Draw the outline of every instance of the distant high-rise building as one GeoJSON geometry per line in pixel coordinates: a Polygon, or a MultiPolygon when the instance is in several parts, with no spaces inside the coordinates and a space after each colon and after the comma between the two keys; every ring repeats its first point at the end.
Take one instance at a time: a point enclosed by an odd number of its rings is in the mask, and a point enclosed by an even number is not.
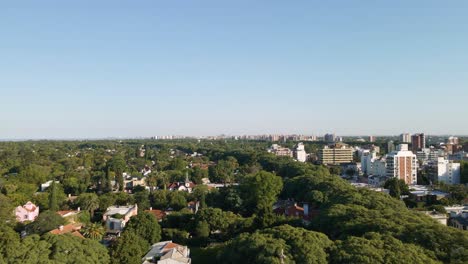
{"type": "Polygon", "coordinates": [[[375,136],[369,136],[369,142],[375,142],[376,140],[375,136]]]}
{"type": "Polygon", "coordinates": [[[275,142],[280,140],[280,136],[278,135],[270,135],[270,141],[275,141],[275,142]]]}
{"type": "Polygon", "coordinates": [[[411,135],[408,133],[404,133],[400,135],[400,142],[403,143],[411,143],[411,135]]]}
{"type": "Polygon", "coordinates": [[[387,144],[387,153],[391,153],[391,152],[395,151],[395,145],[393,141],[388,141],[387,144]]]}
{"type": "Polygon", "coordinates": [[[400,144],[397,148],[397,150],[392,152],[387,155],[386,162],[386,172],[388,177],[395,177],[402,180],[407,184],[413,185],[417,183],[417,165],[418,167],[417,159],[415,154],[408,150],[408,144],[400,144]]]}
{"type": "Polygon", "coordinates": [[[334,134],[325,134],[324,139],[325,142],[332,143],[336,141],[336,135],[334,134]]]}
{"type": "Polygon", "coordinates": [[[455,163],[446,159],[443,157],[438,157],[437,164],[437,176],[438,182],[443,182],[446,184],[459,184],[460,182],[460,163],[455,163]]]}
{"type": "Polygon", "coordinates": [[[412,135],[411,139],[412,149],[413,153],[417,153],[415,152],[422,150],[424,147],[425,149],[425,137],[424,133],[418,133],[420,134],[416,134],[412,135]]]}
{"type": "Polygon", "coordinates": [[[326,164],[339,165],[337,164],[352,162],[353,160],[353,154],[354,150],[346,144],[342,143],[338,143],[329,146],[325,146],[323,149],[319,150],[318,154],[320,163],[325,164],[326,164]]]}
{"type": "Polygon", "coordinates": [[[455,144],[453,145],[459,144],[459,140],[458,137],[454,137],[452,136],[447,139],[447,144],[455,144]]]}
{"type": "Polygon", "coordinates": [[[361,160],[361,171],[365,174],[369,174],[369,170],[370,172],[372,169],[373,162],[377,159],[377,155],[376,152],[367,150],[363,150],[366,151],[362,153],[361,160]]]}
{"type": "Polygon", "coordinates": [[[451,155],[456,153],[462,150],[463,150],[463,146],[462,145],[454,144],[447,144],[446,143],[445,148],[446,153],[451,154],[451,155]]]}

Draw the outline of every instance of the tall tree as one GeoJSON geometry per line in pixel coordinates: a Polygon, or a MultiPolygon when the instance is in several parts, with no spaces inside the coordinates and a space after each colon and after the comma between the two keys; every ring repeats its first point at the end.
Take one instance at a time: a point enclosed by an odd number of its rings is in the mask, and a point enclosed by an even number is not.
{"type": "Polygon", "coordinates": [[[147,241],[138,235],[134,232],[130,231],[124,231],[121,237],[116,240],[112,245],[110,249],[111,261],[113,263],[122,263],[137,264],[141,263],[141,259],[144,255],[149,249],[149,245],[147,241]]]}
{"type": "Polygon", "coordinates": [[[283,185],[282,179],[274,174],[262,171],[256,174],[246,176],[242,182],[240,187],[243,193],[243,197],[248,211],[250,213],[264,214],[272,211],[272,204],[276,201],[278,196],[282,189],[283,185]]]}
{"type": "Polygon", "coordinates": [[[0,226],[7,224],[10,225],[14,225],[15,221],[14,212],[14,208],[10,199],[6,196],[0,193],[0,226]]]}
{"type": "Polygon", "coordinates": [[[126,231],[133,232],[146,240],[149,244],[153,244],[157,242],[161,239],[161,228],[157,220],[154,215],[146,212],[143,212],[131,218],[126,227],[126,231]]]}
{"type": "Polygon", "coordinates": [[[391,196],[399,199],[401,195],[404,195],[409,193],[409,188],[408,186],[403,180],[395,178],[390,178],[392,179],[387,180],[384,185],[384,188],[389,189],[389,193],[391,196]]]}
{"type": "Polygon", "coordinates": [[[226,247],[222,252],[220,259],[222,263],[230,264],[239,263],[277,264],[283,264],[281,263],[290,264],[295,263],[294,260],[289,252],[289,247],[283,239],[278,239],[269,234],[263,234],[256,232],[258,233],[250,234],[246,233],[242,234],[228,243],[226,247]]]}
{"type": "Polygon", "coordinates": [[[105,232],[105,231],[102,225],[100,224],[95,223],[91,223],[87,225],[86,225],[84,229],[84,236],[91,239],[96,240],[101,240],[105,232]]]}
{"type": "Polygon", "coordinates": [[[109,165],[112,170],[115,174],[116,181],[119,187],[119,189],[121,192],[124,188],[124,183],[123,174],[126,168],[126,163],[124,159],[121,155],[116,155],[109,161],[109,165]]]}
{"type": "Polygon", "coordinates": [[[59,209],[58,200],[58,190],[57,185],[55,182],[55,180],[52,180],[52,182],[49,188],[49,210],[53,211],[57,211],[59,209]]]}
{"type": "MultiPolygon", "coordinates": [[[[81,209],[89,211],[91,215],[91,217],[94,217],[94,211],[99,208],[100,203],[99,199],[97,195],[93,193],[84,193],[80,195],[79,195],[76,202],[81,208],[81,209]]],[[[102,208],[105,209],[107,208],[102,208]]]]}

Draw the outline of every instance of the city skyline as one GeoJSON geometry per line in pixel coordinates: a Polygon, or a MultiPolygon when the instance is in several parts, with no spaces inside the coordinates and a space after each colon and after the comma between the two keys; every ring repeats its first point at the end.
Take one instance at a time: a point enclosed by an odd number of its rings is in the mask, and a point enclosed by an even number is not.
{"type": "Polygon", "coordinates": [[[231,3],[211,1],[157,3],[150,1],[117,5],[112,1],[65,3],[57,1],[29,2],[27,8],[20,3],[1,3],[0,12],[0,33],[3,37],[0,46],[0,88],[2,101],[0,108],[0,139],[108,138],[113,137],[130,138],[163,135],[186,135],[191,136],[259,134],[324,134],[332,131],[338,135],[398,135],[403,132],[439,135],[468,135],[468,125],[457,118],[468,114],[464,102],[468,98],[467,53],[463,51],[468,43],[467,2],[410,1],[326,3],[319,1],[299,1],[293,4],[277,1],[238,1],[231,3]]]}
{"type": "MultiPolygon", "coordinates": [[[[0,138],[0,141],[26,141],[45,140],[58,141],[62,140],[66,141],[83,140],[129,140],[136,139],[134,140],[153,139],[160,140],[183,139],[237,139],[260,140],[264,140],[270,137],[278,137],[278,139],[269,139],[269,141],[281,141],[285,137],[289,139],[292,138],[299,138],[292,141],[326,141],[325,136],[329,133],[321,134],[305,133],[277,134],[279,133],[268,134],[262,133],[264,134],[223,134],[201,135],[173,134],[163,134],[147,136],[127,136],[129,137],[119,136],[93,137],[46,137],[42,138],[38,137],[32,138],[0,138]],[[306,139],[299,139],[302,137],[306,139]]],[[[374,142],[369,140],[369,136],[379,140],[388,140],[392,138],[401,138],[401,134],[378,135],[360,134],[353,135],[349,134],[342,135],[334,134],[337,138],[342,139],[350,138],[357,139],[362,139],[366,142],[374,142]]],[[[452,138],[453,137],[458,138],[459,137],[463,138],[468,137],[468,135],[456,134],[424,134],[428,137],[452,138]]],[[[402,141],[399,139],[396,141],[407,144],[412,142],[402,141]]],[[[411,136],[416,134],[408,133],[411,136]]],[[[340,141],[332,141],[336,143],[340,141]]]]}

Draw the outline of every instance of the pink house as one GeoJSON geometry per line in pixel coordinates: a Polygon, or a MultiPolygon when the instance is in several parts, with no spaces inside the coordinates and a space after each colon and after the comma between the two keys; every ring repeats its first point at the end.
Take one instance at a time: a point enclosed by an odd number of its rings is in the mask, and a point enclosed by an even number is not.
{"type": "Polygon", "coordinates": [[[16,207],[15,212],[16,217],[17,221],[21,222],[30,221],[34,221],[37,217],[39,214],[39,207],[32,203],[33,202],[28,201],[24,206],[20,206],[16,207]]]}

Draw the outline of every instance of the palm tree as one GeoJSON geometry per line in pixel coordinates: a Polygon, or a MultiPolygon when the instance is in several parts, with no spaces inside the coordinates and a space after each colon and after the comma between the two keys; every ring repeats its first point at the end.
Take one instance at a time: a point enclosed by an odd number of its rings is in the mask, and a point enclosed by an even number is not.
{"type": "Polygon", "coordinates": [[[94,240],[101,240],[103,236],[105,231],[102,225],[94,223],[93,223],[86,225],[84,229],[84,235],[85,237],[90,238],[94,240]]]}
{"type": "Polygon", "coordinates": [[[147,176],[146,181],[147,185],[151,188],[150,189],[152,193],[157,185],[158,178],[158,174],[157,172],[153,172],[147,176]]]}
{"type": "Polygon", "coordinates": [[[91,217],[94,217],[94,211],[99,208],[99,199],[97,195],[93,193],[84,193],[80,195],[77,200],[78,204],[82,207],[82,209],[89,211],[91,215],[91,217]]]}
{"type": "Polygon", "coordinates": [[[163,172],[159,172],[161,173],[158,173],[158,175],[162,182],[164,190],[168,189],[167,188],[168,183],[169,185],[168,181],[168,177],[167,173],[163,172]]]}

